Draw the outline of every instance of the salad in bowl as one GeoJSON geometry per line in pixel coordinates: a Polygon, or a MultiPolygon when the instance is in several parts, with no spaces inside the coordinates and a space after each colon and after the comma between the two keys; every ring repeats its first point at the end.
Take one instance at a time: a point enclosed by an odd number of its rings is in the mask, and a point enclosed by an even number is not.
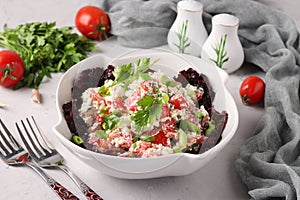
{"type": "MultiPolygon", "coordinates": [[[[236,129],[237,120],[233,121],[236,113],[235,106],[227,106],[225,102],[215,108],[214,103],[224,99],[224,94],[229,95],[225,90],[224,83],[220,78],[222,86],[216,89],[216,81],[211,81],[211,75],[200,73],[196,67],[179,56],[159,53],[139,55],[120,58],[112,62],[107,61],[101,55],[101,59],[91,58],[100,61],[107,66],[97,67],[81,64],[68,79],[62,78],[60,86],[67,80],[70,93],[67,98],[58,99],[58,107],[61,117],[60,122],[54,129],[63,143],[84,161],[110,175],[123,178],[148,178],[175,175],[173,171],[188,160],[197,163],[191,169],[177,174],[182,175],[190,173],[194,171],[206,162],[208,155],[225,145],[229,141],[236,129]],[[178,59],[187,66],[165,68],[165,63],[169,61],[170,57],[178,59]],[[67,128],[70,134],[62,135],[62,130],[67,128]]],[[[58,95],[62,94],[58,87],[58,95]]]]}

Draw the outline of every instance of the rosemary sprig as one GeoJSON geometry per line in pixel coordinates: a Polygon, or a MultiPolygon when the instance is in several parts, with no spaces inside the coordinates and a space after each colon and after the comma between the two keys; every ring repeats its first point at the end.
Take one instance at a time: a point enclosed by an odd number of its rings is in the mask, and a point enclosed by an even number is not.
{"type": "Polygon", "coordinates": [[[179,44],[173,43],[179,50],[179,53],[184,53],[186,47],[190,46],[190,42],[188,42],[187,30],[188,24],[188,20],[184,21],[186,22],[183,22],[181,26],[179,26],[178,31],[177,30],[176,34],[179,40],[179,44]]]}
{"type": "Polygon", "coordinates": [[[227,53],[225,50],[225,46],[227,38],[227,34],[226,34],[220,38],[220,41],[217,41],[214,47],[213,48],[216,54],[217,54],[217,58],[216,59],[210,58],[210,60],[214,62],[219,68],[222,68],[223,64],[229,60],[229,56],[228,58],[227,53]]]}

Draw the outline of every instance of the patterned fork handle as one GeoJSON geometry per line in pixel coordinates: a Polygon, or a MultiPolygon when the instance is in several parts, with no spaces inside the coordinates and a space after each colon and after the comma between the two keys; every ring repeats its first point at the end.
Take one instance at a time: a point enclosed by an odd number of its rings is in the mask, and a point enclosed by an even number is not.
{"type": "Polygon", "coordinates": [[[31,162],[26,162],[23,164],[25,164],[30,167],[38,173],[48,185],[48,186],[54,190],[56,194],[61,198],[59,199],[66,200],[79,200],[79,198],[78,198],[67,189],[64,187],[59,183],[52,178],[47,175],[40,167],[31,162]]]}
{"type": "Polygon", "coordinates": [[[77,185],[88,200],[103,200],[103,198],[101,197],[96,193],[89,187],[78,177],[67,167],[64,165],[59,165],[58,167],[71,177],[71,178],[77,185]]]}

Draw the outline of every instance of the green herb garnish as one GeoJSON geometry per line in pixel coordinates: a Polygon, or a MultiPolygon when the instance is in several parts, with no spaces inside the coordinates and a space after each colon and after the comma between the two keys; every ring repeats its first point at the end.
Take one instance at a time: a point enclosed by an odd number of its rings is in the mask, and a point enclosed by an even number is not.
{"type": "Polygon", "coordinates": [[[26,86],[37,89],[45,76],[51,78],[51,73],[58,72],[64,72],[73,65],[88,56],[87,53],[95,49],[96,43],[84,37],[72,32],[72,27],[55,28],[56,22],[49,23],[45,22],[36,22],[30,23],[22,24],[13,29],[8,29],[6,25],[4,27],[4,31],[0,33],[0,46],[15,51],[24,60],[25,70],[23,78],[13,89],[17,89],[26,86]]]}
{"type": "Polygon", "coordinates": [[[111,113],[107,114],[104,114],[104,121],[102,125],[102,128],[105,130],[111,130],[117,125],[120,120],[120,117],[116,114],[118,113],[111,113]]]}
{"type": "Polygon", "coordinates": [[[166,86],[171,87],[176,87],[178,85],[177,82],[173,81],[171,81],[168,77],[164,76],[162,76],[161,81],[162,79],[162,84],[163,82],[166,86]]]}
{"type": "Polygon", "coordinates": [[[143,130],[143,128],[149,124],[153,124],[156,119],[159,119],[162,113],[162,102],[154,97],[147,95],[145,97],[137,102],[138,106],[142,107],[141,108],[141,110],[139,110],[134,114],[131,117],[131,118],[135,123],[135,130],[139,132],[143,130]]]}
{"type": "Polygon", "coordinates": [[[138,59],[135,64],[129,63],[130,64],[125,64],[118,67],[113,71],[113,76],[114,74],[115,79],[112,85],[120,84],[121,83],[126,83],[124,84],[134,81],[132,80],[136,80],[140,77],[144,79],[145,80],[151,79],[147,73],[144,72],[147,72],[150,68],[150,67],[154,65],[159,60],[156,60],[152,63],[150,63],[150,58],[146,58],[142,59],[138,59]]]}

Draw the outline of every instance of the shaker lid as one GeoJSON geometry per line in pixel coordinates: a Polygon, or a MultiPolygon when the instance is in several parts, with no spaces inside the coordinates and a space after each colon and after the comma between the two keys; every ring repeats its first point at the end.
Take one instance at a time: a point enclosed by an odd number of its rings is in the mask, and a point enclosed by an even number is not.
{"type": "Polygon", "coordinates": [[[239,18],[236,17],[236,16],[224,13],[220,14],[218,14],[214,16],[213,15],[212,22],[212,23],[217,24],[224,26],[230,27],[239,25],[239,18]]]}
{"type": "Polygon", "coordinates": [[[192,12],[198,12],[203,10],[203,5],[199,2],[192,0],[181,0],[183,1],[179,1],[177,5],[177,8],[185,11],[192,12]]]}

